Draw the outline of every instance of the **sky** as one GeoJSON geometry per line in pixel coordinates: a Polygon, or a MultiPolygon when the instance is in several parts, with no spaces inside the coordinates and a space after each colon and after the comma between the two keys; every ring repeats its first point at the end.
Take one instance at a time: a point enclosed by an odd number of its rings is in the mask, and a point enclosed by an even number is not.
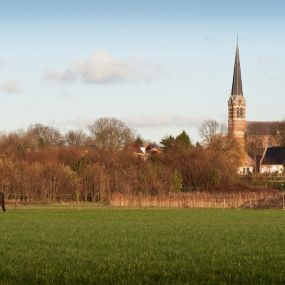
{"type": "Polygon", "coordinates": [[[89,0],[36,0],[0,0],[0,109],[0,129],[4,132],[14,131],[38,123],[52,126],[64,132],[70,129],[85,129],[99,117],[115,117],[123,121],[145,139],[158,142],[167,135],[177,135],[184,129],[194,141],[200,140],[198,129],[202,122],[209,119],[227,123],[227,101],[230,95],[237,33],[239,37],[239,42],[244,96],[247,102],[247,120],[285,120],[285,20],[284,16],[285,2],[275,0],[269,1],[193,0],[131,0],[89,0]]]}

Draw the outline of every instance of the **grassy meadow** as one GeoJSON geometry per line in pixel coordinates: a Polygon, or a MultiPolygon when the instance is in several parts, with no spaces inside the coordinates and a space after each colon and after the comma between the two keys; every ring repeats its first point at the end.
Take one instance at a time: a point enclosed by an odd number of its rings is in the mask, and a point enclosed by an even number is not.
{"type": "Polygon", "coordinates": [[[9,208],[5,214],[0,213],[0,284],[198,284],[285,284],[285,212],[279,211],[224,210],[220,209],[124,209],[103,207],[83,208],[79,212],[73,207],[30,207],[17,209],[9,208]]]}

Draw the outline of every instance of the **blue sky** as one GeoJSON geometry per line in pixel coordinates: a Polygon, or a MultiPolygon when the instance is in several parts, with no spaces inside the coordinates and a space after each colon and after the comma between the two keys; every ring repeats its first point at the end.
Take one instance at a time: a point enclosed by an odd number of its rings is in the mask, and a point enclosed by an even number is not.
{"type": "Polygon", "coordinates": [[[248,120],[285,120],[285,102],[285,42],[284,38],[285,22],[282,13],[285,9],[283,1],[166,1],[134,1],[64,1],[32,1],[0,0],[0,97],[1,101],[0,130],[9,131],[27,127],[31,124],[38,122],[56,127],[62,130],[84,128],[98,118],[104,116],[118,117],[147,139],[158,141],[164,136],[170,134],[175,135],[185,129],[194,140],[199,140],[197,128],[204,119],[213,119],[223,122],[227,121],[227,101],[230,93],[236,40],[236,34],[239,34],[242,73],[245,97],[248,105],[248,120]]]}

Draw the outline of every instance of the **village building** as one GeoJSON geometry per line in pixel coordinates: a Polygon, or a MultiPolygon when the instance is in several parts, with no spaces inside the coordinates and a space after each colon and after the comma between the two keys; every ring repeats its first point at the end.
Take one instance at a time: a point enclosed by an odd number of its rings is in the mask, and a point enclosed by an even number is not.
{"type": "Polygon", "coordinates": [[[129,150],[133,152],[134,156],[139,157],[140,157],[144,160],[146,160],[150,155],[154,155],[160,153],[161,151],[160,147],[155,143],[146,143],[141,146],[136,142],[133,143],[127,146],[127,150],[129,150]]]}
{"type": "MultiPolygon", "coordinates": [[[[259,170],[264,172],[267,166],[262,166],[263,164],[268,162],[268,155],[272,155],[269,148],[278,146],[275,135],[277,133],[280,126],[285,124],[284,122],[272,121],[267,122],[265,121],[246,121],[247,108],[246,101],[243,92],[239,48],[237,43],[235,58],[233,78],[231,93],[228,102],[228,134],[236,139],[239,143],[243,151],[242,165],[238,169],[238,174],[249,174],[259,170]],[[259,160],[261,165],[257,165],[259,160]],[[264,159],[261,159],[262,155],[264,159]],[[267,154],[265,153],[267,149],[267,154]]],[[[272,149],[273,153],[278,156],[279,151],[272,149]]],[[[284,168],[279,167],[277,172],[284,171],[284,168]]],[[[276,168],[270,167],[270,171],[276,168]]]]}
{"type": "Polygon", "coordinates": [[[270,147],[265,150],[260,162],[260,173],[265,174],[280,174],[284,172],[285,162],[285,147],[270,147]]]}

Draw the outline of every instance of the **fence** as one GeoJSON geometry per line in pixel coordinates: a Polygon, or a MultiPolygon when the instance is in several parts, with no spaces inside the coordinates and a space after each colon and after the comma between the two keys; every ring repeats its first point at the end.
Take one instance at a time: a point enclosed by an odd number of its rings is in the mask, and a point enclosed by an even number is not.
{"type": "MultiPolygon", "coordinates": [[[[116,192],[111,194],[110,199],[105,199],[104,204],[116,207],[137,207],[180,208],[238,208],[247,203],[254,205],[256,201],[263,199],[269,199],[280,198],[282,194],[276,191],[266,191],[262,190],[262,191],[228,193],[220,192],[197,192],[177,193],[173,193],[154,195],[148,195],[141,193],[136,195],[134,194],[124,194],[116,192]]],[[[33,195],[26,199],[26,197],[6,194],[5,199],[6,203],[16,207],[19,204],[75,204],[80,205],[78,203],[91,201],[86,197],[73,194],[62,194],[59,196],[43,196],[33,195]]]]}
{"type": "Polygon", "coordinates": [[[263,189],[261,188],[270,189],[274,189],[281,190],[281,191],[285,190],[285,175],[283,174],[274,174],[276,175],[270,174],[254,174],[249,176],[243,177],[241,177],[241,181],[242,180],[250,186],[250,187],[258,189],[258,188],[263,189]]]}
{"type": "Polygon", "coordinates": [[[257,191],[253,192],[225,193],[214,193],[204,192],[182,193],[174,193],[157,195],[155,196],[139,194],[140,195],[128,195],[117,193],[112,194],[110,201],[110,206],[125,207],[156,207],[179,208],[238,208],[244,204],[248,202],[259,200],[261,199],[274,198],[280,197],[280,193],[271,191],[257,191]]]}
{"type": "Polygon", "coordinates": [[[78,201],[88,201],[88,199],[83,196],[77,197],[76,193],[74,194],[70,194],[50,195],[35,195],[37,194],[25,196],[27,195],[18,195],[7,193],[5,193],[5,202],[8,204],[44,204],[65,203],[74,203],[78,201]]]}

